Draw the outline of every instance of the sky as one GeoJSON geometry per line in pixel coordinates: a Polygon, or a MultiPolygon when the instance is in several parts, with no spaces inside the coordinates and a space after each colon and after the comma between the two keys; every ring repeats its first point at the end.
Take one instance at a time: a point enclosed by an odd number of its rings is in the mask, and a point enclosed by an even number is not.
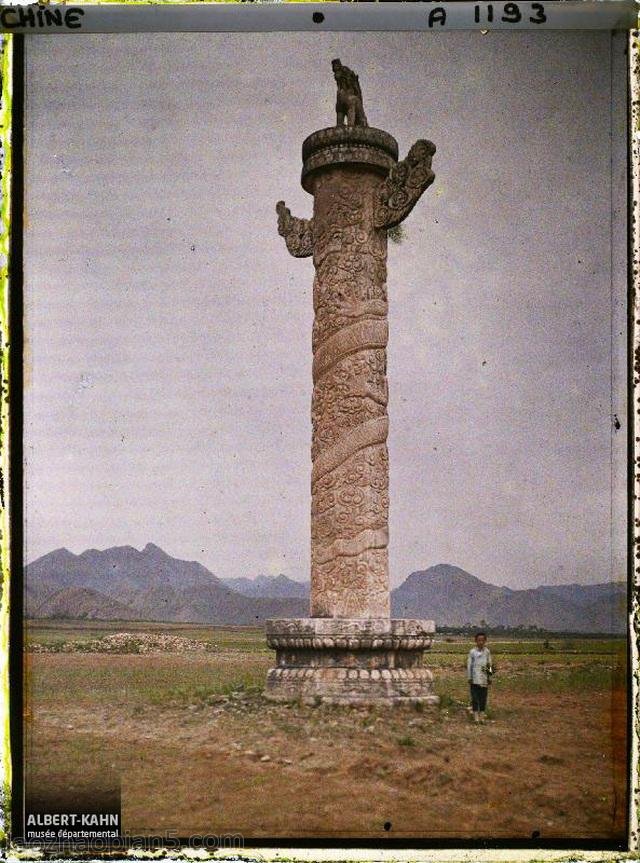
{"type": "Polygon", "coordinates": [[[309,133],[335,123],[332,57],[358,71],[369,123],[396,136],[402,158],[416,138],[435,142],[435,181],[404,224],[404,240],[389,247],[390,572],[392,584],[436,563],[452,563],[489,582],[515,587],[624,578],[624,427],[613,432],[612,413],[624,421],[624,97],[621,47],[605,32],[492,33],[178,34],[31,36],[27,39],[25,257],[25,550],[28,561],[62,545],[73,551],[154,542],[175,557],[198,560],[221,578],[281,573],[303,581],[309,574],[311,345],[313,263],[290,257],[276,229],[275,202],[283,198],[296,216],[310,217],[313,200],[300,187],[301,143],[309,133]]]}

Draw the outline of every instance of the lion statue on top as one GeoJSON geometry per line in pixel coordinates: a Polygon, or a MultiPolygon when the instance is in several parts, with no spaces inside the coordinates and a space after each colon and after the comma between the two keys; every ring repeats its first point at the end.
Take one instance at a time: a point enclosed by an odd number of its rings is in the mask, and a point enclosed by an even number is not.
{"type": "Polygon", "coordinates": [[[337,98],[336,102],[337,126],[343,126],[346,122],[346,126],[368,126],[367,118],[364,111],[362,94],[358,77],[351,69],[341,63],[340,59],[333,59],[332,67],[337,85],[337,98]]]}

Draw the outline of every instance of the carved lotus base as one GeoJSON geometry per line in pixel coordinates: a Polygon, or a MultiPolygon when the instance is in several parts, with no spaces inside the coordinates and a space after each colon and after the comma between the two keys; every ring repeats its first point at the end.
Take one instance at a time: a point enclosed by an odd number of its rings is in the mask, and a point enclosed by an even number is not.
{"type": "Polygon", "coordinates": [[[267,673],[266,698],[275,701],[301,701],[305,703],[356,704],[388,704],[419,703],[435,705],[440,701],[433,691],[433,677],[431,671],[422,665],[423,652],[431,646],[435,626],[432,621],[416,620],[303,618],[298,619],[268,620],[266,626],[268,645],[276,650],[276,665],[267,673]]]}

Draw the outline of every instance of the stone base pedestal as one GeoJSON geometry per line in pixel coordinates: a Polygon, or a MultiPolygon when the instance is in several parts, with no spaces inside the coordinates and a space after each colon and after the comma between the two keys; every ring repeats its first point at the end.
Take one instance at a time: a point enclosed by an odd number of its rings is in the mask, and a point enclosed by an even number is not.
{"type": "Polygon", "coordinates": [[[266,622],[267,643],[276,651],[276,666],[268,671],[265,696],[274,701],[300,701],[304,703],[355,704],[389,704],[418,703],[437,706],[439,699],[433,692],[431,671],[422,665],[423,651],[430,648],[435,627],[433,621],[415,620],[314,618],[270,620],[266,622]]]}

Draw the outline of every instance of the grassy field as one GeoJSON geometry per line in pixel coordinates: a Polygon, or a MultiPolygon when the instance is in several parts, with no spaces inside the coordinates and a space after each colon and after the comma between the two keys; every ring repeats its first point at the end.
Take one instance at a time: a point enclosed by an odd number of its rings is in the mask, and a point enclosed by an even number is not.
{"type": "Polygon", "coordinates": [[[625,645],[622,639],[490,640],[497,673],[490,692],[489,723],[477,728],[469,720],[465,662],[470,640],[447,636],[436,642],[425,662],[434,670],[441,707],[421,712],[411,708],[377,709],[271,705],[262,696],[265,674],[273,659],[258,628],[59,621],[29,623],[28,643],[47,646],[49,653],[27,653],[26,739],[29,789],[78,794],[116,782],[121,784],[124,828],[134,833],[241,833],[248,837],[271,836],[383,837],[621,838],[625,827],[626,689],[625,645]],[[86,643],[116,631],[172,634],[216,645],[215,652],[112,655],[63,650],[69,641],[86,643]]]}

